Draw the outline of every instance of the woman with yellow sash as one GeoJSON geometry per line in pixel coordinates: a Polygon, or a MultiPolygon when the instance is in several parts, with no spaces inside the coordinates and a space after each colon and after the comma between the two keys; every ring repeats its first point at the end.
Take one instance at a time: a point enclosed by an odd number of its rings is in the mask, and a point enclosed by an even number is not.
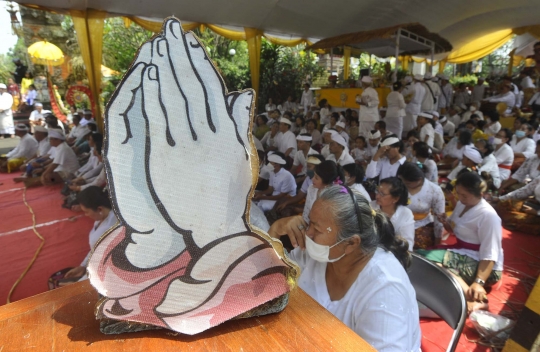
{"type": "Polygon", "coordinates": [[[418,163],[405,162],[398,170],[397,175],[403,182],[407,188],[409,193],[410,203],[407,207],[413,212],[415,223],[415,240],[414,249],[424,249],[432,247],[439,244],[441,240],[443,230],[443,226],[436,217],[445,213],[445,198],[442,190],[438,185],[426,179],[425,175],[427,170],[425,165],[418,163]]]}

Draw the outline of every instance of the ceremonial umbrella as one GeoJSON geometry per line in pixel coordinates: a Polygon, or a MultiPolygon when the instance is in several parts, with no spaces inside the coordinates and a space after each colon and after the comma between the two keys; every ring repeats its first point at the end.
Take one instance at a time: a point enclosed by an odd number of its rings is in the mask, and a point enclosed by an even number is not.
{"type": "Polygon", "coordinates": [[[46,41],[40,41],[31,45],[28,49],[28,53],[31,61],[35,64],[50,66],[58,66],[64,64],[64,55],[61,49],[55,45],[46,41]]]}

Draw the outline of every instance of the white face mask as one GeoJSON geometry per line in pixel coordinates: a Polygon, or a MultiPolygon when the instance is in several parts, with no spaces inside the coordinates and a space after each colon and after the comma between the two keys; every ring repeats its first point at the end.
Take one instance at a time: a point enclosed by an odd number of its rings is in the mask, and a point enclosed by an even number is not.
{"type": "Polygon", "coordinates": [[[313,241],[310,237],[306,235],[305,238],[306,249],[309,256],[316,261],[324,263],[324,262],[331,263],[335,262],[339,260],[345,256],[345,253],[339,257],[334,259],[329,259],[329,255],[330,249],[342,242],[341,240],[332,246],[327,246],[318,244],[313,241]]]}
{"type": "Polygon", "coordinates": [[[502,139],[498,138],[494,138],[493,143],[496,145],[504,144],[503,143],[502,139]]]}

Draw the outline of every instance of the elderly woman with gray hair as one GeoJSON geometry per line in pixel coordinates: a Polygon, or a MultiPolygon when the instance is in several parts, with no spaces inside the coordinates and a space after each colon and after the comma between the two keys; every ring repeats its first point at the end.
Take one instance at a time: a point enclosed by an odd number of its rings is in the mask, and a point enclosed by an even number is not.
{"type": "Polygon", "coordinates": [[[357,191],[341,185],[334,185],[323,190],[314,204],[309,215],[310,224],[307,228],[301,216],[279,220],[269,229],[269,234],[276,239],[286,232],[296,248],[288,254],[302,269],[298,284],[304,290],[313,298],[379,351],[419,351],[421,338],[418,309],[415,292],[405,270],[410,264],[407,241],[395,236],[390,220],[382,212],[373,210],[366,199],[357,191]]]}

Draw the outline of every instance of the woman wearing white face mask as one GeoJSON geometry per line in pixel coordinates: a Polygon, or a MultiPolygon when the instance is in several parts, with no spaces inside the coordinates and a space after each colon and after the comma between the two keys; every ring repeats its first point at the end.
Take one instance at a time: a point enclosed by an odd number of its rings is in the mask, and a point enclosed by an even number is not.
{"type": "Polygon", "coordinates": [[[514,159],[514,154],[512,149],[508,143],[511,139],[513,134],[510,130],[506,128],[501,128],[497,133],[493,141],[493,144],[495,147],[493,154],[495,156],[499,169],[500,177],[503,182],[509,178],[511,174],[511,170],[514,159]]]}
{"type": "MultiPolygon", "coordinates": [[[[336,185],[325,189],[314,204],[309,215],[311,225],[306,229],[301,228],[298,237],[296,233],[289,232],[290,241],[302,244],[290,253],[290,257],[298,263],[302,270],[298,283],[300,287],[338,318],[379,351],[419,351],[421,338],[416,295],[405,270],[410,262],[407,243],[396,236],[389,220],[382,212],[373,210],[366,199],[346,186],[336,185]]],[[[273,237],[275,232],[271,228],[269,232],[273,237]]]]}

